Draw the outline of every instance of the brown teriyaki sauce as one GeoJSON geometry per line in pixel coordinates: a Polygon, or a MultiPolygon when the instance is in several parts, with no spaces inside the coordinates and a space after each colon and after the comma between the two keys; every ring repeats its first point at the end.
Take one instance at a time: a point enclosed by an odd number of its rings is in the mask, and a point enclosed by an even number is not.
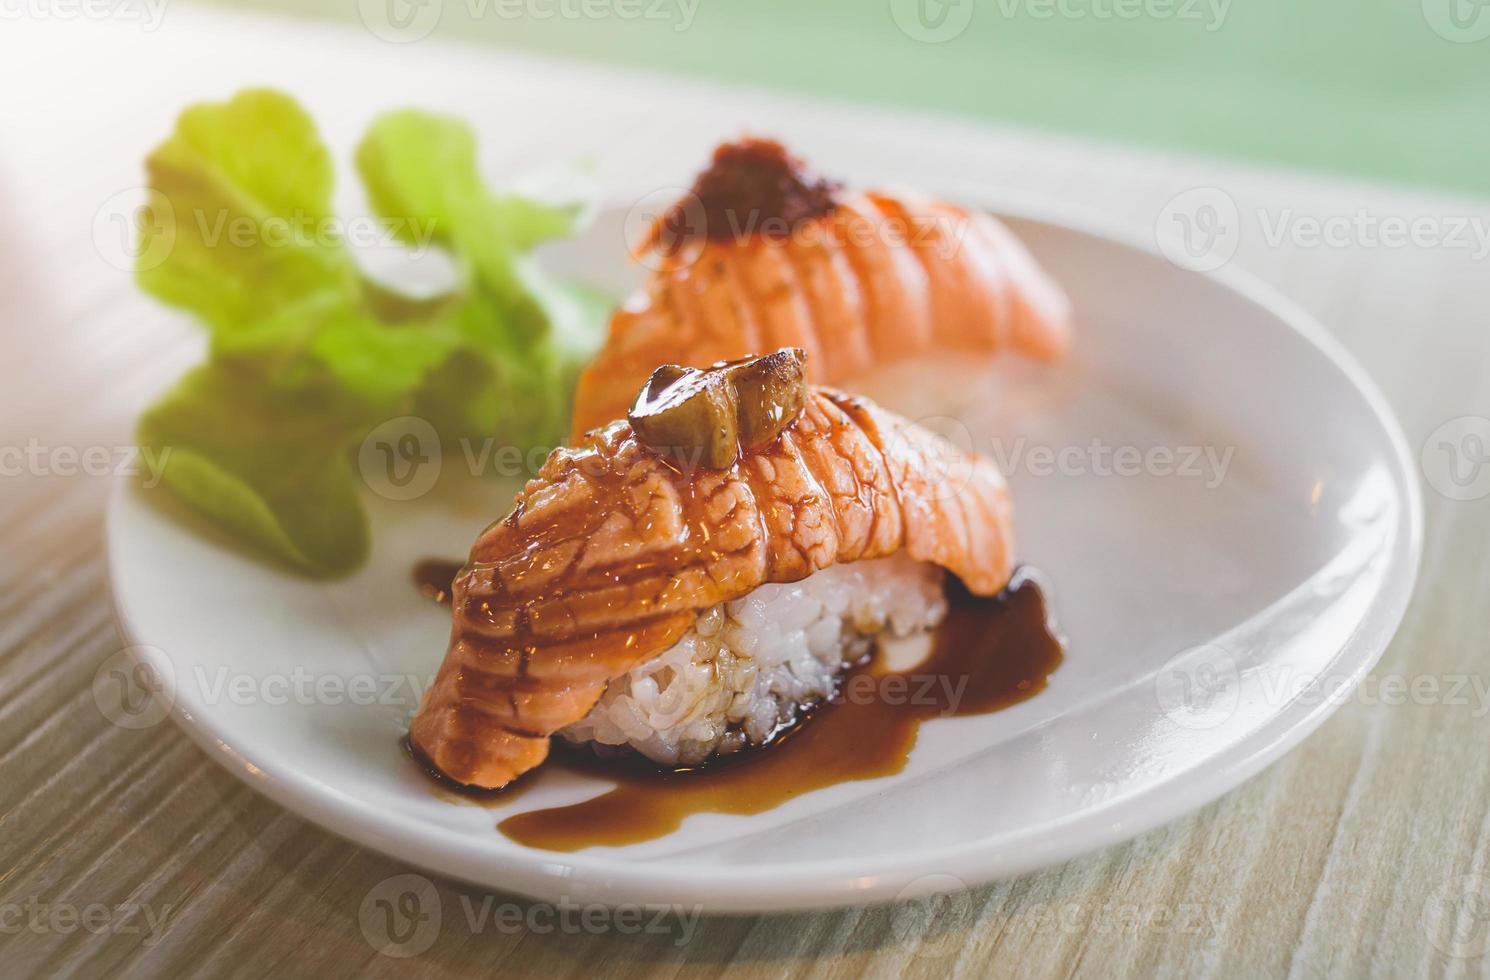
{"type": "Polygon", "coordinates": [[[602,759],[555,736],[549,760],[501,791],[462,787],[436,774],[442,793],[459,792],[464,799],[489,805],[507,805],[536,784],[539,774],[559,768],[616,782],[614,789],[576,804],[518,813],[501,821],[497,828],[516,843],[565,853],[591,846],[619,846],[657,838],[678,828],[688,815],[703,812],[755,815],[800,795],[838,783],[884,777],[904,770],[922,722],[936,718],[981,715],[1021,702],[1040,692],[1063,659],[1063,643],[1050,614],[1039,574],[1021,567],[1003,592],[991,598],[974,597],[949,576],[949,612],[935,633],[929,654],[917,664],[898,670],[885,668],[878,653],[846,673],[839,683],[839,694],[805,712],[802,721],[767,744],[692,770],[660,770],[638,755],[635,762],[602,759]]]}
{"type": "Polygon", "coordinates": [[[416,563],[412,571],[413,582],[420,592],[427,598],[440,605],[450,605],[453,582],[463,567],[463,562],[432,558],[426,558],[416,563]]]}

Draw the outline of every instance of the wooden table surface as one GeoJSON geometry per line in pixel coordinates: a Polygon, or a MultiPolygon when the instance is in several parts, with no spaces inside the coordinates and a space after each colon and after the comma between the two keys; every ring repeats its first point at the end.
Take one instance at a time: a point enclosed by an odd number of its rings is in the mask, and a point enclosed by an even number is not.
{"type": "Polygon", "coordinates": [[[920,117],[898,117],[598,71],[473,48],[386,44],[361,31],[173,8],[157,31],[121,21],[14,22],[0,36],[0,312],[0,541],[0,960],[7,974],[102,973],[550,974],[942,975],[1462,975],[1490,967],[1490,696],[1485,665],[1490,654],[1490,500],[1447,498],[1437,445],[1448,438],[1472,455],[1490,409],[1490,275],[1476,230],[1490,229],[1490,206],[1407,191],[1260,172],[920,117]],[[949,187],[968,181],[1059,199],[1147,235],[1177,192],[1216,187],[1239,207],[1240,247],[1234,259],[1312,310],[1366,364],[1398,412],[1415,450],[1429,444],[1426,548],[1418,595],[1368,687],[1283,761],[1210,807],[1125,845],[1035,874],[932,902],[797,915],[672,921],[660,931],[471,927],[486,895],[444,880],[433,883],[443,913],[434,943],[415,958],[381,956],[364,935],[363,903],[385,879],[417,870],[340,840],[258,796],[166,723],[139,731],[115,727],[94,705],[95,672],[121,645],[110,619],[101,535],[111,476],[78,471],[62,448],[126,447],[138,408],[202,351],[192,326],[140,297],[109,242],[111,216],[137,200],[141,158],[186,101],[221,97],[254,80],[301,94],[342,154],[375,111],[404,102],[451,108],[475,120],[494,174],[591,155],[607,188],[653,187],[682,179],[715,138],[747,128],[782,134],[832,172],[949,187]],[[1416,217],[1440,231],[1403,244],[1385,229],[1416,217]],[[1314,240],[1308,218],[1332,218],[1347,231],[1314,240]]]}

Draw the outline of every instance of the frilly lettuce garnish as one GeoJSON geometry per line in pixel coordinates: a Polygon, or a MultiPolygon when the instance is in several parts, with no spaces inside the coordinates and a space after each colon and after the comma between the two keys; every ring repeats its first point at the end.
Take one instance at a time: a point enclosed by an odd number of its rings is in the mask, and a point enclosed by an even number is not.
{"type": "Polygon", "coordinates": [[[209,357],[141,417],[138,441],[164,454],[163,482],[190,505],[246,540],[313,575],[335,575],[356,568],[368,553],[369,535],[353,453],[369,430],[391,418],[412,414],[431,422],[447,448],[462,438],[496,437],[519,446],[555,445],[563,438],[578,368],[598,343],[604,304],[598,297],[550,280],[534,264],[529,252],[544,240],[572,235],[589,216],[584,200],[560,203],[490,189],[479,176],[473,132],[458,119],[416,111],[393,112],[375,120],[356,152],[356,164],[376,216],[410,244],[433,244],[447,252],[456,270],[454,289],[437,296],[409,297],[367,278],[339,234],[331,205],[334,166],[310,119],[294,100],[277,92],[250,89],[225,103],[197,105],[182,113],[174,133],[147,158],[152,214],[141,226],[139,284],[157,298],[192,312],[210,332],[209,357]]]}

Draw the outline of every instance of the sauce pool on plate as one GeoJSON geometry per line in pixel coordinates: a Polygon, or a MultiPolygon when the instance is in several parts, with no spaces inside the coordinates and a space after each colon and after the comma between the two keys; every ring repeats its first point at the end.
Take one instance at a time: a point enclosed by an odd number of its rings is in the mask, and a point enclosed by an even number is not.
{"type": "Polygon", "coordinates": [[[450,605],[453,582],[463,566],[461,562],[434,558],[427,558],[416,563],[411,574],[415,585],[424,596],[441,605],[450,605]]]}
{"type": "MultiPolygon", "coordinates": [[[[1041,691],[1063,658],[1062,642],[1050,616],[1037,574],[1021,568],[1001,595],[981,599],[954,585],[949,591],[949,612],[933,637],[930,653],[914,666],[891,670],[877,654],[845,674],[834,697],[816,706],[803,720],[768,744],[693,770],[658,770],[639,757],[637,762],[606,760],[557,740],[546,766],[502,790],[472,792],[441,779],[441,785],[471,799],[502,806],[514,801],[536,784],[541,772],[560,768],[616,782],[615,788],[579,803],[518,813],[501,820],[497,829],[519,844],[556,851],[573,851],[592,846],[620,846],[657,838],[677,829],[688,815],[705,812],[749,815],[764,812],[802,794],[840,783],[894,775],[905,768],[922,722],[937,718],[987,714],[1027,699],[1041,691]]],[[[448,602],[449,576],[443,592],[448,602]]]]}

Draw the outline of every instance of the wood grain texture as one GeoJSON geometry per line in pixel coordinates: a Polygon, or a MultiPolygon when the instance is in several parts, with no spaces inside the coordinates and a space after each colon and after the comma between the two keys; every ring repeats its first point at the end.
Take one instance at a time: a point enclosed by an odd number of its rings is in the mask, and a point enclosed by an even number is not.
{"type": "MultiPolygon", "coordinates": [[[[134,732],[113,726],[93,704],[94,673],[120,646],[108,613],[101,535],[109,477],[59,474],[40,470],[0,478],[0,962],[8,975],[451,975],[557,975],[1098,976],[1469,975],[1490,971],[1488,924],[1473,913],[1490,905],[1490,705],[1485,666],[1490,655],[1490,500],[1453,501],[1428,489],[1426,547],[1419,593],[1373,681],[1299,748],[1248,784],[1196,814],[1128,843],[1059,867],[937,901],[779,917],[719,918],[653,932],[473,928],[466,914],[489,898],[478,890],[436,880],[442,922],[431,948],[410,960],[381,956],[365,937],[358,911],[381,882],[415,869],[343,842],[258,797],[168,724],[134,732]],[[1381,680],[1433,678],[1440,693],[1390,704],[1381,680]],[[49,916],[107,906],[97,932],[49,916]]],[[[184,318],[149,304],[94,245],[95,218],[114,196],[140,184],[139,161],[183,102],[265,79],[303,95],[341,155],[374,111],[401,102],[444,106],[471,116],[487,140],[483,163],[501,173],[591,155],[607,188],[643,189],[681,181],[715,138],[751,127],[799,144],[826,172],[951,187],[970,182],[1056,198],[1147,235],[1173,194],[1198,185],[1224,188],[1243,214],[1239,262],[1309,308],[1364,362],[1399,413],[1415,451],[1446,421],[1490,414],[1490,276],[1474,245],[1269,244],[1267,228],[1302,215],[1453,216],[1490,223],[1487,205],[1151,156],[921,118],[894,117],[588,70],[473,49],[383,44],[356,30],[260,21],[173,7],[159,32],[119,23],[12,23],[0,37],[0,79],[6,92],[0,148],[2,447],[125,446],[138,408],[202,350],[184,318]]]]}

